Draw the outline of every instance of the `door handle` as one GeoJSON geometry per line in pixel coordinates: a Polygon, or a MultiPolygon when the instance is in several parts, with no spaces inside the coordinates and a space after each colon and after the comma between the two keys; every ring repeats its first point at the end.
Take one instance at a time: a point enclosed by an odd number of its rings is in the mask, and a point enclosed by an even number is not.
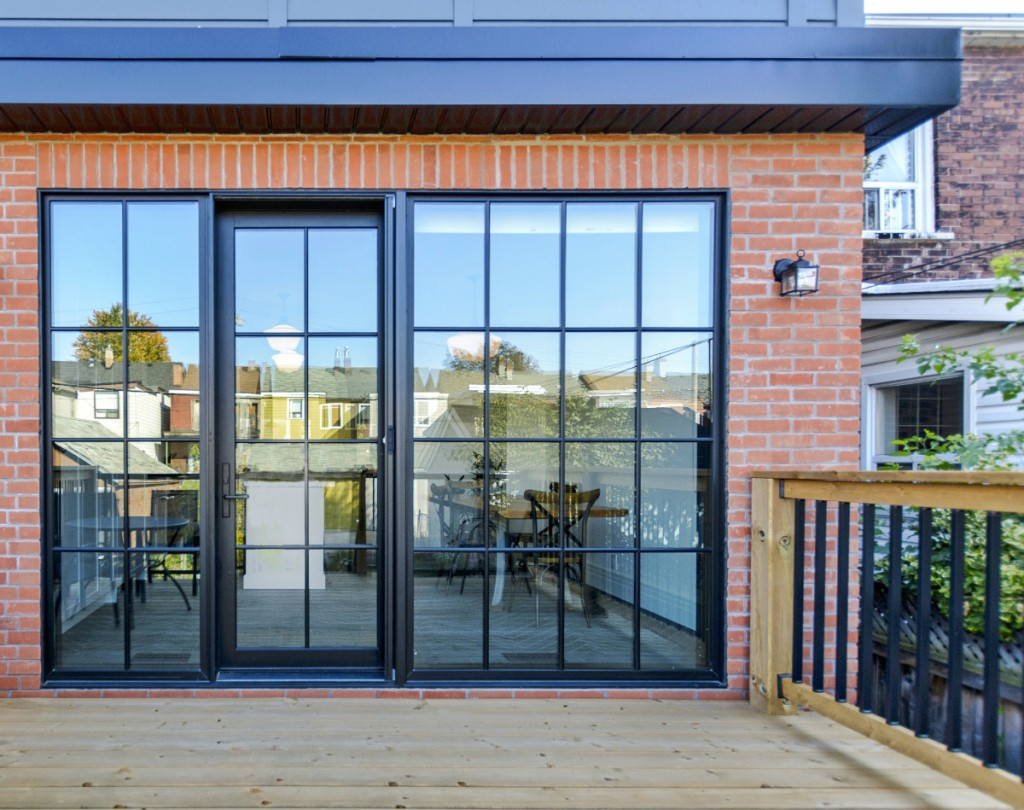
{"type": "Polygon", "coordinates": [[[222,488],[222,517],[227,518],[231,517],[231,501],[247,500],[249,496],[245,493],[233,493],[231,463],[224,463],[222,466],[221,484],[222,488]]]}

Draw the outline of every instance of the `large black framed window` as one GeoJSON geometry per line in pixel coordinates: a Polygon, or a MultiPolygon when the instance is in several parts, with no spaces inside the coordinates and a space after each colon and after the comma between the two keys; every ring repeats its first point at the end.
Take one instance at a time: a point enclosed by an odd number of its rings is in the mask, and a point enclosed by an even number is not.
{"type": "Polygon", "coordinates": [[[85,198],[62,195],[45,199],[44,341],[47,373],[45,472],[47,547],[47,670],[58,676],[100,677],[120,673],[159,678],[196,676],[201,669],[200,528],[199,476],[202,465],[199,414],[205,398],[200,374],[201,278],[205,202],[201,198],[164,195],[157,197],[94,196],[85,198]]]}
{"type": "Polygon", "coordinates": [[[491,678],[660,678],[704,680],[721,679],[723,621],[721,483],[722,367],[722,197],[602,196],[567,197],[411,197],[408,210],[413,305],[410,385],[412,594],[411,678],[438,679],[469,673],[491,678]]]}

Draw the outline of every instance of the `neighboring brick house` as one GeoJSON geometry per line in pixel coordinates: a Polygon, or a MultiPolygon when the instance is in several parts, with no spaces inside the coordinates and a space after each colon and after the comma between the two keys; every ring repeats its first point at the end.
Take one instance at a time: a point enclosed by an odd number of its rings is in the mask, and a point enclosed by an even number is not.
{"type": "Polygon", "coordinates": [[[1007,312],[1002,301],[985,302],[992,286],[991,260],[1007,251],[1024,249],[1024,14],[1008,15],[908,16],[878,15],[870,21],[879,25],[958,25],[964,28],[963,96],[958,106],[869,156],[866,182],[868,197],[865,217],[863,342],[864,386],[863,463],[869,467],[892,460],[891,440],[919,434],[924,427],[944,433],[997,433],[1023,426],[1015,403],[1005,403],[997,396],[983,396],[977,384],[957,373],[938,380],[919,378],[911,363],[896,363],[900,336],[914,332],[924,346],[946,344],[970,350],[993,345],[1002,353],[1024,351],[1024,337],[1019,330],[1004,331],[1020,314],[1007,312]],[[878,156],[887,155],[876,171],[878,156]]]}
{"type": "Polygon", "coordinates": [[[960,77],[957,32],[866,30],[859,3],[717,4],[714,10],[640,2],[619,13],[573,3],[394,3],[333,20],[324,3],[209,3],[209,20],[159,19],[132,2],[106,4],[121,16],[83,21],[76,4],[8,3],[0,27],[0,263],[3,268],[0,535],[0,693],[264,694],[304,688],[307,694],[619,694],[741,699],[749,688],[750,472],[769,467],[857,467],[863,151],[955,105],[960,77]],[[819,293],[781,298],[772,265],[800,249],[822,267],[819,293]],[[168,414],[164,429],[140,424],[125,391],[146,372],[169,382],[149,392],[168,414]],[[57,404],[72,399],[93,408],[61,419],[57,404]],[[98,320],[116,304],[128,324],[98,320]]]}

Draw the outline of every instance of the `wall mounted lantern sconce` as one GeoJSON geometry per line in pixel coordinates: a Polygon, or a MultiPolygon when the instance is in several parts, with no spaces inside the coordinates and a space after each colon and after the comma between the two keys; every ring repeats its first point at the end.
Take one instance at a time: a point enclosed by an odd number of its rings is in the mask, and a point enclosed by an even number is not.
{"type": "Polygon", "coordinates": [[[818,291],[818,276],[819,266],[811,263],[804,259],[805,251],[797,250],[797,259],[781,259],[776,261],[773,270],[775,279],[781,284],[780,295],[785,296],[794,295],[803,296],[818,291]]]}

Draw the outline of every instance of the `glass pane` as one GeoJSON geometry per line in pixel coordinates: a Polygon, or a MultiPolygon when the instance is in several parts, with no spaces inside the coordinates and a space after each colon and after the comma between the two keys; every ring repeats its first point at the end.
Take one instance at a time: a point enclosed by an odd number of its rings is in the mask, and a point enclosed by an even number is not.
{"type": "Polygon", "coordinates": [[[903,134],[867,155],[864,180],[874,182],[911,182],[915,181],[914,160],[915,131],[903,134]]]}
{"type": "Polygon", "coordinates": [[[310,540],[311,544],[338,545],[358,544],[375,546],[377,541],[378,499],[377,446],[368,444],[340,444],[336,445],[310,445],[309,450],[310,480],[309,484],[310,540]]]}
{"type": "MultiPolygon", "coordinates": [[[[495,563],[490,576],[491,606],[489,620],[489,655],[491,669],[555,669],[557,665],[558,635],[557,601],[545,592],[544,597],[534,578],[538,556],[525,553],[494,554],[495,563]]],[[[544,588],[552,588],[553,578],[549,576],[544,588]]]]}
{"type": "Polygon", "coordinates": [[[275,338],[273,347],[265,338],[236,338],[235,402],[236,436],[241,439],[255,438],[268,439],[304,439],[306,421],[305,378],[303,369],[305,348],[303,338],[275,338]]]}
{"type": "Polygon", "coordinates": [[[199,326],[199,207],[197,202],[139,202],[128,204],[128,309],[139,318],[147,318],[153,326],[199,326]]]}
{"type": "Polygon", "coordinates": [[[377,321],[378,263],[378,231],[374,228],[360,229],[309,229],[308,238],[309,330],[315,331],[376,332],[378,328],[377,321]]]}
{"type": "Polygon", "coordinates": [[[309,436],[311,440],[327,439],[361,439],[377,437],[378,429],[378,403],[377,342],[375,338],[310,338],[308,342],[309,360],[309,436]]]}
{"type": "Polygon", "coordinates": [[[495,526],[495,536],[498,546],[521,547],[547,544],[547,539],[542,530],[547,525],[539,524],[536,538],[533,530],[532,507],[524,494],[528,491],[547,493],[552,485],[556,486],[559,479],[559,446],[553,443],[495,443],[491,445],[492,475],[491,518],[495,526]]]}
{"type": "Polygon", "coordinates": [[[198,362],[199,348],[199,332],[129,332],[128,337],[129,354],[127,412],[128,437],[160,437],[166,435],[168,426],[171,432],[197,436],[199,432],[200,379],[198,362]]]}
{"type": "MultiPolygon", "coordinates": [[[[483,397],[486,366],[484,344],[486,339],[483,333],[448,333],[418,332],[414,339],[414,370],[413,385],[416,408],[416,436],[428,438],[465,438],[483,435],[483,397]]],[[[492,335],[491,342],[492,349],[496,348],[495,339],[492,335]]]]}
{"type": "Polygon", "coordinates": [[[560,322],[561,210],[558,204],[494,203],[490,211],[490,323],[499,326],[558,326],[560,322]]]}
{"type": "Polygon", "coordinates": [[[93,332],[73,333],[61,332],[52,334],[51,399],[54,437],[116,438],[123,436],[123,370],[121,362],[122,336],[121,332],[93,332]]]}
{"type": "Polygon", "coordinates": [[[709,203],[644,203],[643,208],[643,271],[642,275],[643,303],[642,317],[645,326],[710,326],[712,322],[713,278],[713,206],[709,203]]]}
{"type": "Polygon", "coordinates": [[[54,472],[54,532],[56,545],[74,548],[109,548],[120,547],[122,543],[122,527],[120,521],[124,513],[124,443],[115,442],[59,441],[53,444],[54,472]]]}
{"type": "Polygon", "coordinates": [[[484,324],[484,205],[464,203],[420,203],[414,205],[415,326],[478,327],[484,324]]]}
{"type": "Polygon", "coordinates": [[[306,552],[302,550],[272,549],[256,550],[248,549],[244,554],[243,561],[236,573],[236,642],[238,647],[285,648],[305,647],[305,566],[306,552]]]}
{"type": "Polygon", "coordinates": [[[575,203],[567,205],[566,268],[566,325],[571,327],[582,326],[629,326],[636,324],[636,259],[637,249],[636,228],[637,208],[635,204],[575,203]]]}
{"type": "MultiPolygon", "coordinates": [[[[247,500],[235,502],[245,507],[237,510],[239,525],[237,531],[238,543],[260,546],[304,545],[306,537],[306,488],[304,480],[304,445],[295,443],[256,444],[240,443],[236,447],[236,492],[247,494],[247,500]]],[[[303,576],[300,565],[298,571],[298,587],[302,586],[303,576]]]]}
{"type": "Polygon", "coordinates": [[[881,226],[879,208],[879,201],[880,189],[864,188],[864,230],[879,230],[881,226]]]}
{"type": "Polygon", "coordinates": [[[235,229],[235,322],[237,331],[254,332],[261,331],[287,333],[302,330],[304,325],[304,266],[304,231],[300,229],[235,229]]]}
{"type": "Polygon", "coordinates": [[[120,325],[123,301],[122,276],[123,241],[122,236],[122,205],[118,202],[53,202],[50,207],[51,261],[52,286],[51,291],[51,322],[53,326],[104,325],[120,325]]]}
{"type": "Polygon", "coordinates": [[[641,545],[645,547],[668,548],[700,548],[708,542],[706,521],[707,509],[710,444],[691,444],[650,443],[641,446],[641,545]]]}
{"type": "Polygon", "coordinates": [[[610,438],[635,436],[636,380],[636,338],[634,333],[568,333],[565,339],[566,422],[565,435],[572,438],[610,438]]]}
{"type": "Polygon", "coordinates": [[[133,594],[131,605],[131,668],[136,669],[199,669],[199,613],[197,596],[191,588],[196,556],[195,552],[188,554],[130,554],[130,568],[132,572],[133,594]]]}
{"type": "Polygon", "coordinates": [[[641,435],[646,438],[694,438],[700,436],[710,436],[712,395],[712,338],[710,334],[692,333],[644,333],[642,337],[641,409],[641,435]]]}
{"type": "Polygon", "coordinates": [[[709,664],[711,609],[710,557],[705,554],[641,554],[641,670],[673,670],[706,668],[709,664]]]}
{"type": "Polygon", "coordinates": [[[893,231],[910,230],[914,228],[914,191],[910,189],[882,189],[882,229],[886,231],[893,231]]]}
{"type": "Polygon", "coordinates": [[[378,591],[377,556],[373,551],[351,550],[329,550],[310,553],[310,582],[318,581],[317,565],[323,568],[322,585],[310,591],[310,644],[314,647],[376,647],[378,638],[377,629],[377,595],[378,591]]]}
{"type": "Polygon", "coordinates": [[[567,443],[565,449],[565,485],[567,493],[598,493],[586,520],[580,517],[575,527],[569,526],[572,533],[570,541],[591,548],[633,548],[634,528],[633,506],[635,498],[634,469],[634,443],[567,443]]]}
{"type": "MultiPolygon", "coordinates": [[[[562,598],[565,608],[565,668],[633,669],[633,593],[634,559],[632,554],[565,554],[562,598]]],[[[545,596],[544,582],[542,578],[538,586],[543,604],[545,596]]],[[[547,576],[557,575],[557,568],[552,568],[547,576]]]]}
{"type": "Polygon", "coordinates": [[[460,668],[479,669],[483,666],[483,616],[486,580],[481,574],[481,553],[460,552],[414,554],[414,669],[460,668]]]}
{"type": "Polygon", "coordinates": [[[478,542],[473,532],[484,520],[483,502],[480,496],[483,472],[483,445],[478,443],[451,443],[417,442],[414,451],[414,484],[415,545],[420,546],[447,547],[478,542]]]}
{"type": "Polygon", "coordinates": [[[501,338],[492,333],[491,338],[492,349],[488,372],[490,400],[490,435],[495,438],[545,438],[558,436],[560,377],[560,342],[558,333],[513,333],[501,338]]]}
{"type": "Polygon", "coordinates": [[[55,555],[53,587],[55,610],[56,669],[124,669],[123,590],[121,586],[122,554],[62,552],[55,555]]]}

